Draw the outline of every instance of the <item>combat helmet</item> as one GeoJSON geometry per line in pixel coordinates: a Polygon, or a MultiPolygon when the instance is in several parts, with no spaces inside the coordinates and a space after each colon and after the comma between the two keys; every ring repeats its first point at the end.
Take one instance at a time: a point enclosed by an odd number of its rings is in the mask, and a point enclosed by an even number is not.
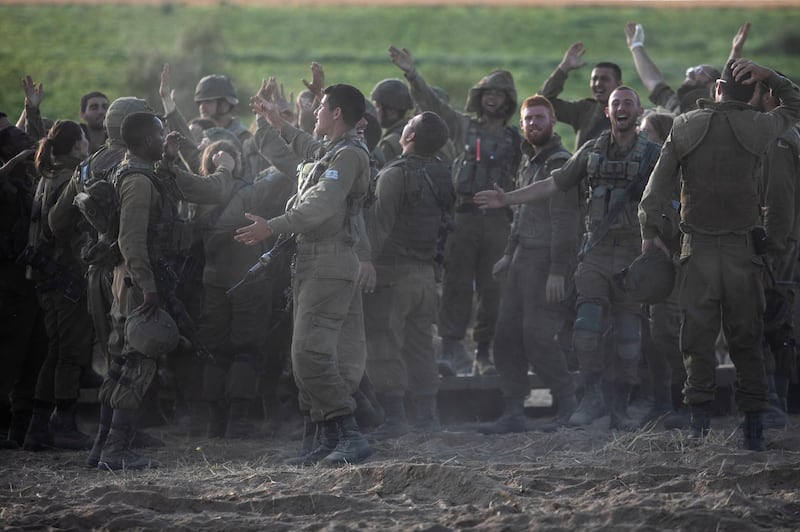
{"type": "Polygon", "coordinates": [[[414,106],[408,87],[402,80],[395,78],[388,78],[377,83],[371,92],[370,99],[375,102],[383,106],[401,110],[408,110],[413,108],[414,106]]]}
{"type": "Polygon", "coordinates": [[[109,138],[113,141],[122,142],[121,127],[123,121],[125,117],[132,113],[145,111],[148,112],[155,112],[153,108],[145,100],[134,97],[119,97],[110,104],[104,119],[104,127],[109,138]]]}
{"type": "Polygon", "coordinates": [[[655,304],[666,300],[672,292],[676,276],[676,268],[673,260],[658,248],[652,248],[637,257],[632,263],[619,274],[618,280],[627,294],[632,300],[642,304],[655,304]]]}
{"type": "Polygon", "coordinates": [[[512,75],[509,71],[503,70],[493,70],[469,90],[466,106],[466,111],[470,113],[480,114],[481,110],[481,94],[483,90],[493,89],[502,90],[506,95],[509,100],[507,107],[505,118],[506,121],[512,117],[517,111],[517,93],[512,75]]]}
{"type": "Polygon", "coordinates": [[[157,358],[166,355],[175,349],[178,345],[180,337],[177,325],[173,319],[165,310],[158,308],[150,318],[146,320],[141,307],[137,307],[127,318],[125,325],[125,336],[129,347],[151,358],[157,358]]]}
{"type": "Polygon", "coordinates": [[[232,105],[237,105],[239,101],[234,85],[228,77],[224,75],[213,74],[204,77],[199,81],[196,87],[194,97],[194,102],[199,102],[212,100],[223,99],[232,105]]]}

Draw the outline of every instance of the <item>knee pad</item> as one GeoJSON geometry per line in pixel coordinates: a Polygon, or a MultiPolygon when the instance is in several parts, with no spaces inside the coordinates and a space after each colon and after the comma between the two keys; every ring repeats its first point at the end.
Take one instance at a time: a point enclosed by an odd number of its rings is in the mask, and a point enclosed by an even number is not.
{"type": "Polygon", "coordinates": [[[619,357],[624,360],[632,360],[640,357],[641,351],[642,323],[640,315],[629,313],[621,313],[614,316],[613,321],[615,344],[616,342],[616,351],[619,357]]]}
{"type": "Polygon", "coordinates": [[[603,319],[604,309],[601,304],[590,302],[586,302],[579,305],[576,312],[576,317],[573,328],[573,347],[578,352],[593,352],[598,350],[601,342],[603,330],[603,319]]]}

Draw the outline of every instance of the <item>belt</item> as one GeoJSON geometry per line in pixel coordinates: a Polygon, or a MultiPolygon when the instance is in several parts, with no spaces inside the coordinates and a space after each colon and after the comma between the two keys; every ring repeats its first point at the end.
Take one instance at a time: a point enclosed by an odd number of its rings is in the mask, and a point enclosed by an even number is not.
{"type": "Polygon", "coordinates": [[[682,244],[707,244],[717,246],[746,246],[753,247],[752,234],[748,233],[729,233],[716,235],[700,233],[687,233],[683,235],[683,240],[682,244]]]}
{"type": "Polygon", "coordinates": [[[297,242],[297,253],[300,254],[323,253],[333,253],[341,251],[349,251],[353,249],[353,243],[349,243],[341,240],[336,240],[332,241],[328,240],[327,241],[297,242]]]}

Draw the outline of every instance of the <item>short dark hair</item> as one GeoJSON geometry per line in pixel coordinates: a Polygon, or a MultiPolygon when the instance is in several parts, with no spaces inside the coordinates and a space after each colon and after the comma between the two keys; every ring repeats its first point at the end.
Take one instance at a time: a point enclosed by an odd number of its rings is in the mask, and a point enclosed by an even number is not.
{"type": "Polygon", "coordinates": [[[130,150],[134,150],[142,146],[146,137],[153,132],[154,121],[159,118],[155,113],[141,111],[129,114],[124,119],[121,125],[121,134],[123,141],[130,150]]]}
{"type": "Polygon", "coordinates": [[[738,81],[735,78],[732,71],[732,66],[736,59],[730,59],[726,64],[720,79],[722,95],[724,99],[748,103],[751,100],[755,90],[755,84],[750,85],[746,85],[741,82],[750,78],[750,73],[748,73],[738,81]]]}
{"type": "Polygon", "coordinates": [[[80,100],[80,112],[83,113],[85,112],[88,105],[88,101],[93,98],[97,98],[99,97],[104,98],[108,103],[109,101],[108,97],[104,93],[97,91],[93,91],[83,95],[80,100]]]}
{"type": "MultiPolygon", "coordinates": [[[[641,100],[636,90],[628,86],[622,85],[619,86],[614,88],[611,92],[612,93],[620,91],[628,91],[633,92],[636,98],[637,104],[640,108],[641,106],[641,100]]],[[[610,94],[609,96],[609,102],[610,100],[610,94]]]]}
{"type": "Polygon", "coordinates": [[[366,109],[364,95],[356,87],[345,84],[336,84],[326,87],[322,92],[328,96],[328,109],[332,111],[337,107],[342,110],[342,117],[345,124],[351,128],[355,127],[364,115],[366,109]]]}
{"type": "Polygon", "coordinates": [[[622,81],[622,72],[620,67],[618,64],[611,62],[599,62],[594,65],[594,68],[604,68],[612,70],[614,74],[616,81],[622,81]]]}
{"type": "Polygon", "coordinates": [[[414,149],[416,154],[426,157],[432,156],[445,145],[449,136],[449,130],[445,121],[436,113],[429,111],[425,111],[419,115],[419,119],[413,129],[415,134],[414,141],[414,149]]]}

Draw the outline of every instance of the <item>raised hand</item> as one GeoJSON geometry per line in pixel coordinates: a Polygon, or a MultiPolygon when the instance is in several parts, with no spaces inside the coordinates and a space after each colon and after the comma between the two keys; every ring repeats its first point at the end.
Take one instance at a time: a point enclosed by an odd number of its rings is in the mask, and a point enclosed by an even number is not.
{"type": "Polygon", "coordinates": [[[43,87],[41,83],[35,83],[30,75],[26,75],[22,82],[25,95],[25,105],[31,107],[38,108],[43,98],[43,87]]]}
{"type": "Polygon", "coordinates": [[[409,50],[405,48],[399,49],[394,46],[390,46],[389,51],[391,61],[406,74],[415,72],[416,69],[414,60],[409,50]]]}
{"type": "Polygon", "coordinates": [[[585,48],[583,42],[576,42],[571,45],[566,52],[559,66],[560,69],[566,72],[578,69],[582,67],[587,63],[581,59],[585,52],[585,48]]]}
{"type": "Polygon", "coordinates": [[[171,90],[170,85],[170,67],[168,63],[165,63],[163,67],[160,79],[159,92],[164,109],[165,115],[169,115],[176,110],[176,105],[174,99],[174,90],[171,90]]]}
{"type": "Polygon", "coordinates": [[[305,79],[301,79],[306,88],[314,94],[316,98],[322,100],[323,92],[325,85],[325,80],[324,71],[322,65],[316,62],[312,62],[311,66],[312,78],[311,84],[305,79]]]}

